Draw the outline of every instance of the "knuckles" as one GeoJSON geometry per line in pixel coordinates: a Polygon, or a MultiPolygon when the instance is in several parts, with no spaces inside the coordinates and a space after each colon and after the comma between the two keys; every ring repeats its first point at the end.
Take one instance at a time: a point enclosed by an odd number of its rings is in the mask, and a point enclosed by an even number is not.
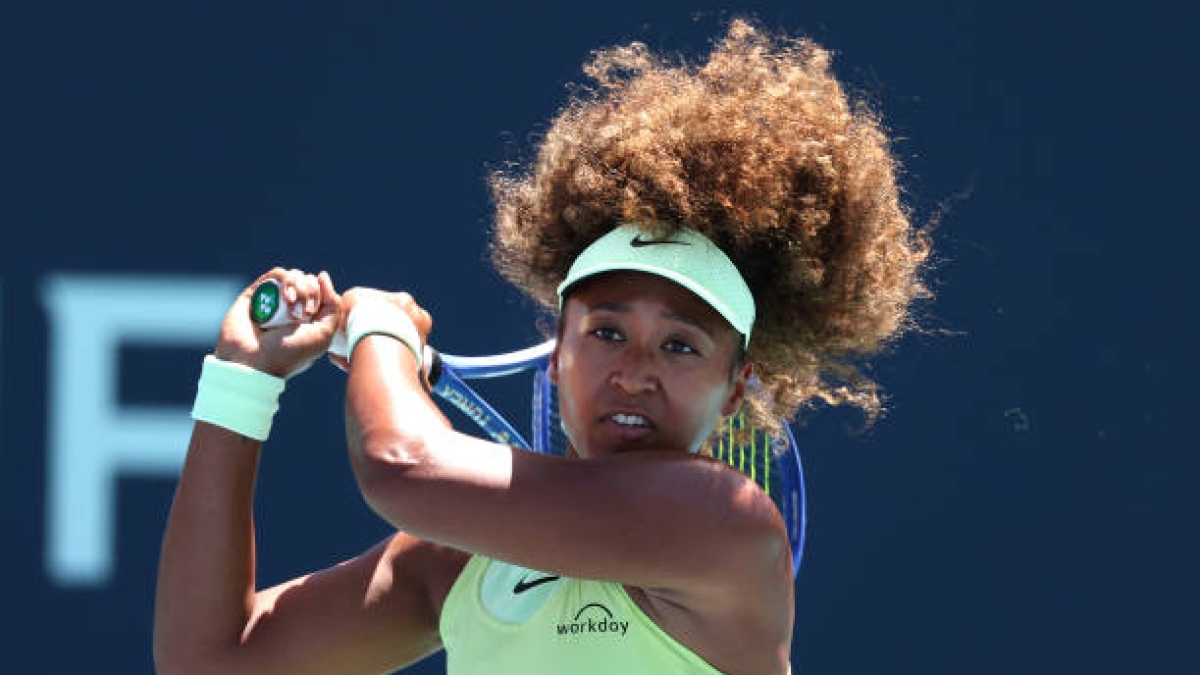
{"type": "Polygon", "coordinates": [[[416,300],[410,293],[403,291],[389,292],[367,287],[353,287],[342,294],[343,306],[347,319],[349,313],[357,303],[369,298],[373,298],[389,303],[405,312],[415,323],[423,337],[429,334],[432,327],[432,318],[428,311],[421,307],[416,300]]]}

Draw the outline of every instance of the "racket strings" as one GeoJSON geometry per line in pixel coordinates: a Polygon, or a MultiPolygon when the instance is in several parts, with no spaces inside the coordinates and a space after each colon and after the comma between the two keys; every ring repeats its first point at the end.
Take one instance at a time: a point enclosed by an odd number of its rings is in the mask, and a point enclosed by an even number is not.
{"type": "Polygon", "coordinates": [[[744,411],[740,411],[735,415],[729,416],[711,443],[712,456],[745,474],[766,491],[769,496],[775,496],[779,492],[778,479],[778,472],[772,472],[775,454],[780,451],[789,449],[789,443],[785,440],[781,443],[758,428],[749,426],[744,411]]]}

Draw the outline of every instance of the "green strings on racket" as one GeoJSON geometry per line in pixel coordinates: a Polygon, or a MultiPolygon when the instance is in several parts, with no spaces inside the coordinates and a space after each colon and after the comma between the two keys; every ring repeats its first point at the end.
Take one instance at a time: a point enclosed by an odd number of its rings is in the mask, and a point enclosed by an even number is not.
{"type": "Polygon", "coordinates": [[[740,411],[727,419],[727,431],[716,438],[715,449],[716,458],[747,475],[771,496],[770,477],[770,441],[754,431],[746,432],[746,420],[744,411],[740,411]],[[739,441],[739,431],[741,436],[748,436],[748,440],[744,438],[739,441]],[[762,475],[759,481],[760,466],[762,475]]]}

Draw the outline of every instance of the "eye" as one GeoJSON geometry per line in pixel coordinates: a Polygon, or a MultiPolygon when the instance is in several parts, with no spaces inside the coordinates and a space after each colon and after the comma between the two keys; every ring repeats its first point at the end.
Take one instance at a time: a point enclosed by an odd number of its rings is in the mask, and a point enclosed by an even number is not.
{"type": "Polygon", "coordinates": [[[603,341],[609,342],[624,341],[624,336],[618,331],[610,327],[600,327],[591,331],[592,335],[603,341]]]}
{"type": "Polygon", "coordinates": [[[692,354],[699,355],[699,352],[689,344],[681,340],[675,339],[670,339],[663,346],[667,351],[678,354],[683,354],[688,355],[692,354]]]}

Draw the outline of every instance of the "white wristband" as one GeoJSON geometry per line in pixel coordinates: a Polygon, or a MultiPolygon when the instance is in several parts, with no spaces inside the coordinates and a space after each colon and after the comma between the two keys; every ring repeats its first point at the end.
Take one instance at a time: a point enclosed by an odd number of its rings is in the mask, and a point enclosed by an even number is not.
{"type": "Polygon", "coordinates": [[[355,305],[347,319],[346,329],[347,343],[347,359],[351,357],[355,347],[362,338],[374,334],[386,335],[399,341],[409,348],[415,357],[418,371],[422,366],[421,343],[419,333],[413,321],[405,311],[385,301],[369,299],[365,299],[355,305]]]}
{"type": "Polygon", "coordinates": [[[210,423],[260,441],[267,440],[274,414],[278,409],[278,399],[284,388],[285,380],[243,365],[219,359],[209,354],[205,359],[194,405],[191,415],[193,419],[210,423]]]}

